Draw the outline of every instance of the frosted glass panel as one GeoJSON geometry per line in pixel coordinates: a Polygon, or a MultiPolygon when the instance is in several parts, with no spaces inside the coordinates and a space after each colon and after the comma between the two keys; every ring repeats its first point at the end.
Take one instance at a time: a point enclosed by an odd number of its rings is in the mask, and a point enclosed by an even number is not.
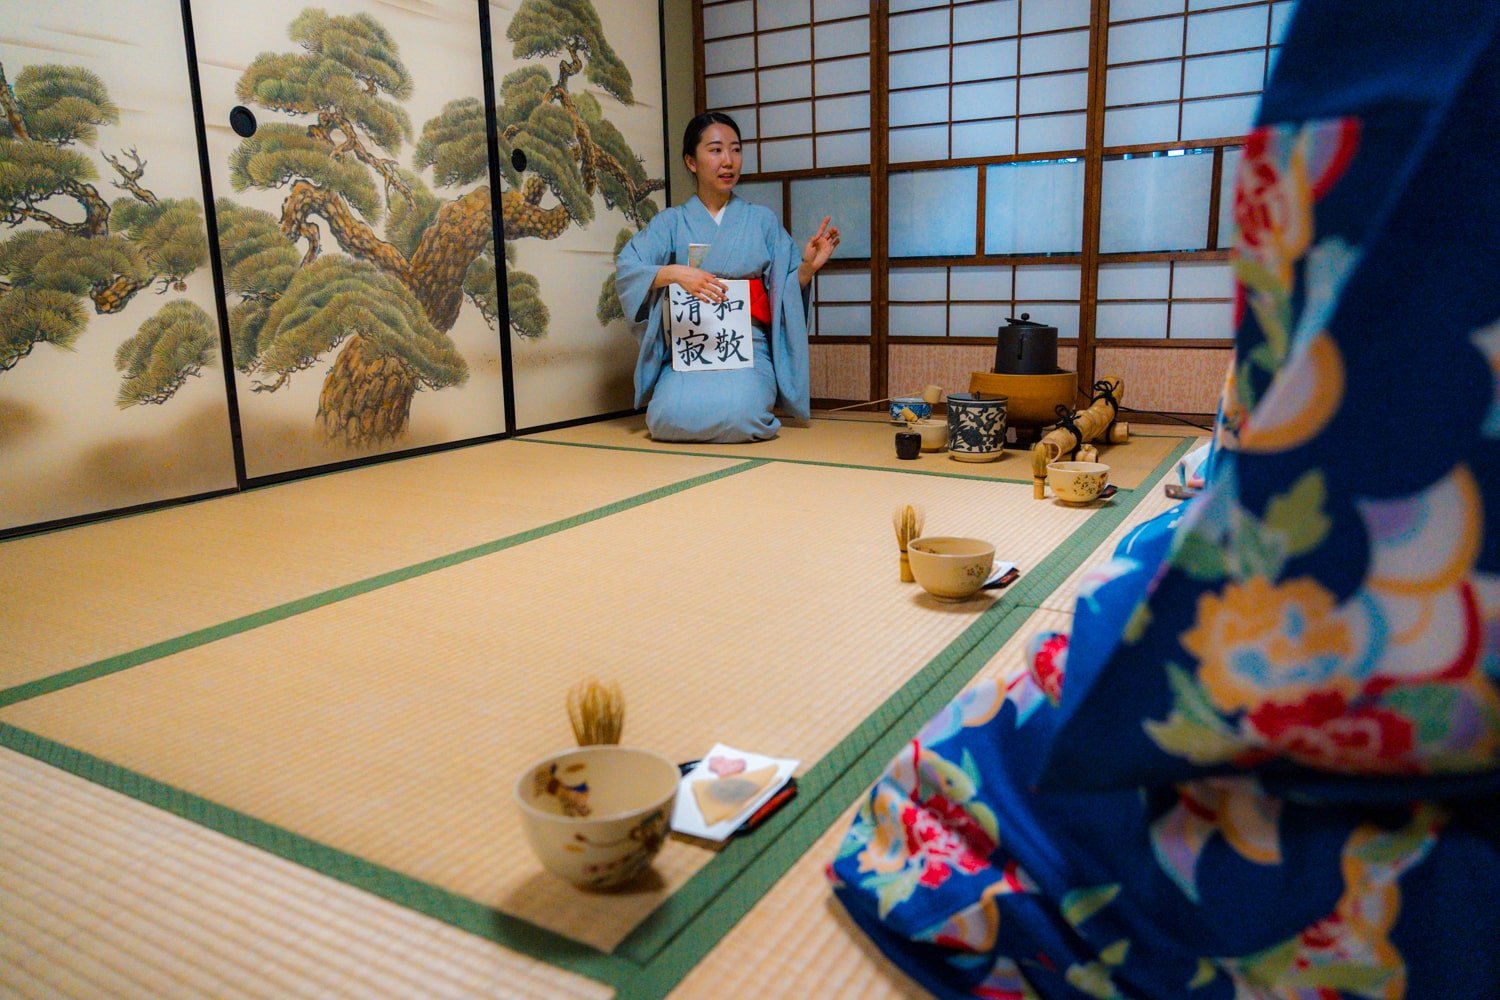
{"type": "Polygon", "coordinates": [[[1021,72],[1025,74],[1087,68],[1089,52],[1089,37],[1087,30],[1056,35],[1023,38],[1021,42],[1021,72]]]}
{"type": "Polygon", "coordinates": [[[1250,131],[1259,102],[1259,96],[1226,98],[1183,103],[1182,108],[1182,139],[1243,136],[1250,131]]]}
{"type": "Polygon", "coordinates": [[[809,0],[758,0],[758,8],[757,12],[758,26],[762,31],[773,28],[789,27],[809,22],[809,0]]]}
{"type": "Polygon", "coordinates": [[[782,195],[782,181],[750,181],[738,183],[734,189],[735,194],[749,202],[769,208],[784,226],[782,195]]]}
{"type": "Polygon", "coordinates": [[[891,301],[912,302],[944,302],[947,298],[947,268],[892,268],[889,273],[888,295],[891,301]]]}
{"type": "Polygon", "coordinates": [[[952,128],[952,157],[957,158],[988,156],[1007,156],[1015,153],[1015,121],[1009,117],[995,121],[983,122],[955,123],[952,128]]]}
{"type": "Polygon", "coordinates": [[[759,35],[758,50],[760,65],[764,66],[808,60],[811,55],[811,34],[808,28],[759,35]]]}
{"type": "Polygon", "coordinates": [[[1015,268],[1015,294],[1018,299],[1047,300],[1071,300],[1076,302],[1079,297],[1081,268],[1076,265],[1030,265],[1015,268]]]}
{"type": "Polygon", "coordinates": [[[1112,0],[1109,10],[1110,22],[1116,22],[1146,17],[1177,13],[1181,13],[1183,9],[1182,0],[1112,0]]]}
{"type": "Polygon", "coordinates": [[[1106,104],[1111,106],[1178,100],[1181,78],[1181,63],[1169,62],[1110,69],[1107,74],[1106,104]]]}
{"type": "Polygon", "coordinates": [[[819,60],[815,67],[816,86],[818,95],[869,91],[869,60],[867,56],[830,61],[819,60]]]}
{"type": "Polygon", "coordinates": [[[1174,302],[1172,306],[1171,338],[1211,338],[1228,339],[1234,336],[1233,303],[1182,303],[1174,302]]]}
{"type": "Polygon", "coordinates": [[[953,108],[952,117],[955,122],[967,119],[992,118],[1014,115],[1016,99],[1016,80],[999,80],[983,83],[965,84],[953,87],[953,108]]]}
{"type": "Polygon", "coordinates": [[[800,247],[816,232],[824,216],[831,216],[840,231],[841,244],[836,253],[836,258],[857,258],[870,256],[870,181],[868,177],[835,177],[792,180],[791,187],[792,225],[789,230],[800,247]]]}
{"type": "Polygon", "coordinates": [[[806,98],[810,96],[810,68],[804,65],[764,71],[760,72],[760,101],[765,102],[806,98]]]}
{"type": "Polygon", "coordinates": [[[1170,263],[1109,264],[1100,265],[1096,297],[1101,300],[1124,299],[1166,299],[1169,293],[1170,263]]]}
{"type": "Polygon", "coordinates": [[[1244,6],[1247,0],[1188,0],[1188,9],[1193,12],[1202,11],[1231,6],[1244,6]]]}
{"type": "Polygon", "coordinates": [[[889,174],[889,243],[891,257],[971,255],[976,251],[975,219],[977,212],[977,167],[889,174]]]}
{"type": "Polygon", "coordinates": [[[1186,51],[1188,55],[1266,45],[1269,11],[1264,7],[1251,8],[1188,16],[1186,51]]]}
{"type": "Polygon", "coordinates": [[[762,107],[760,113],[761,137],[809,134],[812,130],[812,112],[810,102],[800,102],[795,104],[771,105],[762,107]]]}
{"type": "Polygon", "coordinates": [[[918,10],[926,8],[946,6],[949,0],[891,0],[890,4],[892,11],[898,12],[918,10]]]}
{"type": "Polygon", "coordinates": [[[751,0],[743,0],[743,2],[704,7],[703,15],[705,39],[712,39],[734,34],[746,33],[753,30],[753,6],[751,0]]]}
{"type": "Polygon", "coordinates": [[[990,0],[990,2],[963,5],[953,8],[953,33],[955,42],[975,41],[1016,35],[1017,31],[1017,18],[1018,0],[990,0]]]}
{"type": "Polygon", "coordinates": [[[888,310],[888,328],[890,336],[946,336],[947,309],[942,305],[930,306],[903,306],[891,305],[888,310]]]}
{"type": "Polygon", "coordinates": [[[1012,293],[1012,268],[1002,267],[968,268],[956,267],[951,269],[950,286],[950,299],[955,300],[1009,300],[1012,293]]]}
{"type": "Polygon", "coordinates": [[[1078,334],[1079,308],[1076,303],[1042,303],[1026,301],[1019,301],[1014,304],[1012,315],[1019,318],[1022,313],[1029,313],[1031,321],[1056,326],[1060,338],[1076,338],[1078,334]]]}
{"type": "Polygon", "coordinates": [[[828,98],[817,101],[817,124],[819,132],[844,130],[860,128],[868,128],[870,119],[870,101],[867,96],[857,95],[848,97],[828,98]]]}
{"type": "Polygon", "coordinates": [[[908,14],[895,15],[889,18],[890,47],[892,51],[948,44],[949,13],[945,5],[941,8],[908,14]]]}
{"type": "Polygon", "coordinates": [[[954,305],[949,310],[950,337],[996,337],[998,328],[1004,324],[1009,307],[997,305],[954,305]]]}
{"type": "Polygon", "coordinates": [[[1084,110],[1087,102],[1087,73],[1074,73],[1020,79],[1019,109],[1021,114],[1084,110]]]}
{"type": "Polygon", "coordinates": [[[1086,115],[1080,112],[1075,114],[1025,118],[1020,121],[1017,153],[1059,152],[1082,149],[1085,143],[1086,115]]]}
{"type": "Polygon", "coordinates": [[[1273,4],[1271,11],[1271,28],[1270,41],[1272,45],[1280,45],[1290,21],[1295,4],[1292,0],[1286,0],[1273,4]]]}
{"type": "Polygon", "coordinates": [[[820,59],[864,53],[869,51],[869,24],[867,18],[861,20],[814,26],[816,55],[820,59]]]}
{"type": "Polygon", "coordinates": [[[1087,28],[1090,18],[1091,0],[1047,0],[1042,3],[1031,2],[1023,7],[1022,22],[1022,32],[1033,33],[1073,27],[1087,28]]]}
{"type": "Polygon", "coordinates": [[[869,306],[832,305],[817,308],[817,335],[828,336],[868,336],[871,328],[869,306]]]}
{"type": "Polygon", "coordinates": [[[947,125],[940,125],[892,130],[888,133],[888,152],[890,162],[922,161],[947,158],[949,154],[947,146],[947,125]]]}
{"type": "Polygon", "coordinates": [[[1178,117],[1178,105],[1175,100],[1172,104],[1110,110],[1105,113],[1105,146],[1115,146],[1174,141],[1177,137],[1178,117]]]}
{"type": "Polygon", "coordinates": [[[760,141],[760,170],[764,172],[812,168],[813,162],[812,139],[790,139],[792,140],[760,141]]]}
{"type": "Polygon", "coordinates": [[[893,128],[908,125],[948,122],[949,113],[948,102],[950,93],[945,86],[918,90],[892,92],[889,96],[889,125],[893,128]]]}
{"type": "Polygon", "coordinates": [[[1017,66],[1017,41],[1012,39],[960,46],[952,48],[953,76],[954,81],[983,80],[1016,75],[1017,66]]]}
{"type": "MultiPolygon", "coordinates": [[[[891,54],[889,61],[889,85],[891,89],[918,87],[948,82],[949,49],[891,54]]],[[[957,62],[957,51],[953,54],[957,62]]]]}
{"type": "Polygon", "coordinates": [[[706,94],[708,105],[715,107],[721,107],[748,104],[753,104],[756,100],[754,75],[750,73],[743,73],[728,76],[714,77],[706,77],[706,94]]]}
{"type": "Polygon", "coordinates": [[[1115,252],[1197,249],[1205,247],[1212,166],[1212,155],[1204,153],[1172,157],[1156,156],[1104,161],[1103,165],[1100,252],[1115,252]]]}
{"type": "Polygon", "coordinates": [[[1080,162],[1001,165],[987,167],[986,183],[985,254],[1079,252],[1082,245],[1084,164],[1080,162]]]}
{"type": "Polygon", "coordinates": [[[757,173],[759,169],[758,143],[754,142],[745,142],[742,146],[742,175],[757,173]]]}
{"type": "Polygon", "coordinates": [[[1168,307],[1166,303],[1121,303],[1099,302],[1096,313],[1096,337],[1101,338],[1164,338],[1167,333],[1168,307]]]}
{"type": "Polygon", "coordinates": [[[1183,96],[1188,98],[1250,92],[1258,92],[1262,89],[1265,58],[1263,50],[1222,55],[1198,57],[1187,60],[1186,64],[1183,96]]]}
{"type": "Polygon", "coordinates": [[[1234,193],[1236,189],[1242,152],[1240,148],[1224,149],[1220,190],[1218,236],[1217,243],[1219,248],[1232,248],[1234,244],[1234,193]]]}
{"type": "Polygon", "coordinates": [[[816,140],[818,165],[824,167],[868,164],[870,157],[870,133],[865,131],[820,136],[816,140]]]}
{"type": "Polygon", "coordinates": [[[1182,299],[1203,298],[1233,298],[1235,291],[1233,271],[1230,262],[1176,262],[1172,292],[1174,298],[1182,299]]]}
{"type": "Polygon", "coordinates": [[[705,73],[718,73],[730,71],[753,69],[755,65],[755,52],[754,37],[746,36],[723,41],[706,43],[704,47],[705,73]]]}
{"type": "Polygon", "coordinates": [[[816,278],[822,302],[837,301],[868,302],[871,294],[871,282],[869,273],[864,271],[833,271],[825,269],[818,274],[816,278]]]}
{"type": "Polygon", "coordinates": [[[1182,54],[1182,24],[1179,18],[1112,26],[1108,31],[1108,56],[1110,65],[1178,56],[1182,54]]]}

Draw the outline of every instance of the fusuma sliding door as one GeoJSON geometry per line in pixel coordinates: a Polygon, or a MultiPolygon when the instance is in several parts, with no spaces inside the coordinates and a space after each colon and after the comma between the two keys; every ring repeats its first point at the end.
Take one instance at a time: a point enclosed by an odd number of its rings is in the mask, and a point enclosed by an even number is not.
{"type": "Polygon", "coordinates": [[[315,7],[298,0],[194,0],[191,6],[229,314],[246,472],[252,478],[503,432],[504,404],[478,8],[472,0],[324,0],[315,7]]]}
{"type": "MultiPolygon", "coordinates": [[[[660,14],[657,0],[510,0],[492,0],[490,10],[503,177],[507,282],[517,426],[524,429],[625,410],[633,404],[632,378],[637,349],[614,293],[613,255],[666,204],[660,14]]],[[[666,52],[666,59],[693,60],[692,51],[666,52]]]]}
{"type": "Polygon", "coordinates": [[[120,0],[102,17],[100,5],[82,0],[53,0],[44,4],[8,5],[0,47],[0,425],[0,531],[228,488],[236,481],[204,214],[202,181],[178,0],[120,0]]]}

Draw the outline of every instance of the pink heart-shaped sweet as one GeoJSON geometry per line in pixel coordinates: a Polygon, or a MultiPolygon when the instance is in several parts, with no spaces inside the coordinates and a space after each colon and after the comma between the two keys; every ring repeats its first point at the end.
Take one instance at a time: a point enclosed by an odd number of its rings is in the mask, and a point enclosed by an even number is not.
{"type": "Polygon", "coordinates": [[[710,770],[720,777],[726,777],[743,772],[746,768],[746,763],[743,759],[731,758],[716,755],[709,758],[707,765],[710,770]]]}

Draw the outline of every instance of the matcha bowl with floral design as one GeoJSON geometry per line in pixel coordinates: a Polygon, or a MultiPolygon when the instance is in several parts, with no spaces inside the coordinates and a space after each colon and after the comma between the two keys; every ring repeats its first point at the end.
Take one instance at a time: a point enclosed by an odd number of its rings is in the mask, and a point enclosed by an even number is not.
{"type": "Polygon", "coordinates": [[[980,539],[951,536],[925,536],[908,542],[907,551],[912,573],[918,583],[930,594],[939,600],[953,602],[965,600],[979,591],[993,568],[995,552],[994,545],[980,539]]]}
{"type": "Polygon", "coordinates": [[[540,862],[551,872],[585,889],[607,889],[630,882],[647,868],[665,841],[681,775],[676,763],[652,751],[610,745],[580,747],[551,755],[526,768],[515,785],[515,797],[527,840],[540,862]]]}
{"type": "Polygon", "coordinates": [[[1110,467],[1101,462],[1052,462],[1047,466],[1048,472],[1047,481],[1057,499],[1066,503],[1081,504],[1092,502],[1098,498],[1107,484],[1110,467]]]}

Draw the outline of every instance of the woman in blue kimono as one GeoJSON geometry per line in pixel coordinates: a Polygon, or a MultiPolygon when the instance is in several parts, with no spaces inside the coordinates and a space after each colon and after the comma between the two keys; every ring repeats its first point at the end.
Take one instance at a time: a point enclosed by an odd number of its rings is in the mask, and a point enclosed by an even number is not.
{"type": "Polygon", "coordinates": [[[770,210],[734,196],[742,164],[739,128],[727,114],[711,112],[693,118],[685,130],[682,153],[686,166],[696,176],[697,194],[685,204],[660,212],[617,256],[616,286],[624,313],[640,343],[634,379],[637,407],[650,396],[646,423],[654,440],[733,443],[775,438],[781,424],[771,409],[778,404],[797,420],[809,418],[807,287],[839,244],[839,234],[826,217],[817,233],[800,250],[770,210]],[[674,283],[710,305],[725,300],[724,278],[750,278],[754,367],[719,371],[681,372],[673,370],[663,327],[665,289],[674,283]],[[689,265],[689,244],[710,245],[700,267],[689,265]]]}
{"type": "Polygon", "coordinates": [[[1234,359],[1200,496],[1138,529],[1080,586],[1070,633],[1034,637],[1026,675],[973,685],[925,726],[869,791],[831,869],[837,894],[859,926],[898,964],[940,997],[1234,1000],[1492,1000],[1500,995],[1500,285],[1497,99],[1500,95],[1500,5],[1491,0],[1450,0],[1437,18],[1409,0],[1300,0],[1241,162],[1234,205],[1239,308],[1234,359]]]}

